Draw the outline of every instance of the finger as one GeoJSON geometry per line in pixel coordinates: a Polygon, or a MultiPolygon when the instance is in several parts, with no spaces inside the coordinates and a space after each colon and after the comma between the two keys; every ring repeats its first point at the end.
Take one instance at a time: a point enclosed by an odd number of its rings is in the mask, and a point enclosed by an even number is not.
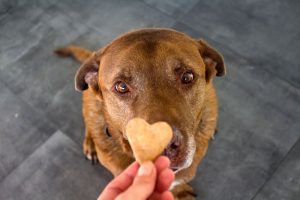
{"type": "Polygon", "coordinates": [[[134,178],[136,175],[139,168],[139,164],[136,162],[134,162],[128,167],[118,176],[111,182],[109,183],[108,187],[119,188],[122,190],[126,190],[131,184],[133,182],[134,178]]]}
{"type": "Polygon", "coordinates": [[[147,199],[150,200],[174,200],[173,194],[169,191],[165,191],[162,193],[155,192],[147,199]]]}
{"type": "Polygon", "coordinates": [[[157,175],[156,169],[153,163],[151,162],[146,162],[139,167],[138,173],[134,180],[132,185],[124,192],[115,199],[120,200],[125,200],[129,199],[142,200],[146,199],[153,193],[155,185],[156,179],[156,173],[157,175]]]}
{"type": "Polygon", "coordinates": [[[170,164],[170,161],[168,157],[164,156],[160,156],[155,160],[155,164],[157,171],[158,174],[163,170],[167,168],[169,168],[170,164]]]}
{"type": "Polygon", "coordinates": [[[170,187],[173,181],[174,181],[175,175],[173,171],[171,169],[167,168],[168,169],[165,169],[159,174],[158,175],[155,191],[159,192],[160,193],[161,193],[168,190],[170,187]]]}
{"type": "Polygon", "coordinates": [[[140,165],[136,162],[134,162],[118,176],[109,183],[98,198],[98,200],[114,199],[115,198],[121,193],[127,189],[132,183],[137,173],[139,166],[140,165]]]}
{"type": "Polygon", "coordinates": [[[165,191],[165,192],[161,194],[160,199],[161,200],[174,200],[174,198],[173,194],[169,191],[165,191]]]}

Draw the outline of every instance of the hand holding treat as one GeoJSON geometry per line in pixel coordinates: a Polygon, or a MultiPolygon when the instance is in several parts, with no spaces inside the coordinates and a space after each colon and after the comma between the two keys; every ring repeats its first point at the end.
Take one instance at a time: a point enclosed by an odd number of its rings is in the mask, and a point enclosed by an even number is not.
{"type": "Polygon", "coordinates": [[[151,125],[144,120],[140,118],[132,118],[128,123],[126,129],[126,135],[128,139],[130,145],[133,151],[136,161],[141,164],[147,161],[151,161],[161,154],[162,152],[171,140],[173,135],[171,126],[164,122],[158,122],[151,125]]]}

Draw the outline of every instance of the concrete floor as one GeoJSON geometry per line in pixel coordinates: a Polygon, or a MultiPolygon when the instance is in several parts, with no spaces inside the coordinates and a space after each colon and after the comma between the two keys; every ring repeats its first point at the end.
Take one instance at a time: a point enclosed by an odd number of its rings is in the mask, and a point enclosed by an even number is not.
{"type": "Polygon", "coordinates": [[[0,200],[17,199],[95,199],[112,176],[101,166],[93,166],[84,159],[81,148],[83,136],[83,126],[81,114],[81,95],[73,89],[73,77],[79,64],[71,59],[61,59],[52,53],[55,48],[69,44],[75,44],[95,50],[104,45],[123,32],[140,27],[171,27],[197,38],[203,38],[222,52],[225,58],[228,72],[226,78],[215,78],[219,101],[219,111],[218,134],[211,144],[207,155],[198,171],[197,177],[192,182],[200,200],[300,200],[300,22],[300,1],[261,0],[229,1],[218,0],[204,1],[197,0],[175,1],[145,0],[112,0],[108,1],[92,0],[87,1],[75,0],[48,0],[44,1],[0,0],[0,166],[0,200]]]}

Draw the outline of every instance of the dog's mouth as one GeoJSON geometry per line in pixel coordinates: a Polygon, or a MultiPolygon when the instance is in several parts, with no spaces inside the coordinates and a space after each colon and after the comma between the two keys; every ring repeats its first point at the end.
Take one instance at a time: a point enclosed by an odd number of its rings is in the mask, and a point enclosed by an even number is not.
{"type": "Polygon", "coordinates": [[[186,142],[180,138],[176,137],[176,133],[175,135],[172,139],[171,141],[161,154],[165,156],[166,156],[170,159],[171,165],[170,163],[170,168],[176,173],[181,170],[186,168],[190,166],[193,160],[193,158],[195,151],[195,142],[193,136],[188,137],[188,141],[186,142]]]}
{"type": "MultiPolygon", "coordinates": [[[[175,128],[175,130],[173,127],[173,137],[169,144],[168,145],[161,154],[162,155],[167,156],[170,160],[170,168],[176,173],[184,169],[189,167],[192,163],[194,155],[196,148],[196,146],[194,138],[192,135],[188,136],[186,140],[183,137],[179,130],[175,128]]],[[[121,132],[125,140],[128,141],[128,139],[125,134],[121,132]]]]}

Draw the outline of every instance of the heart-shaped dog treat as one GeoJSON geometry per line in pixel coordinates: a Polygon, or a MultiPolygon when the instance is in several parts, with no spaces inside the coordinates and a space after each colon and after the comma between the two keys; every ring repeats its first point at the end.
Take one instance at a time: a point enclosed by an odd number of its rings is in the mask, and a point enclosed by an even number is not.
{"type": "Polygon", "coordinates": [[[161,154],[165,147],[168,145],[172,138],[173,133],[172,132],[172,128],[165,122],[158,122],[151,125],[144,120],[140,118],[132,118],[128,123],[126,129],[126,135],[134,154],[136,161],[141,164],[146,161],[151,161],[161,154]]]}

